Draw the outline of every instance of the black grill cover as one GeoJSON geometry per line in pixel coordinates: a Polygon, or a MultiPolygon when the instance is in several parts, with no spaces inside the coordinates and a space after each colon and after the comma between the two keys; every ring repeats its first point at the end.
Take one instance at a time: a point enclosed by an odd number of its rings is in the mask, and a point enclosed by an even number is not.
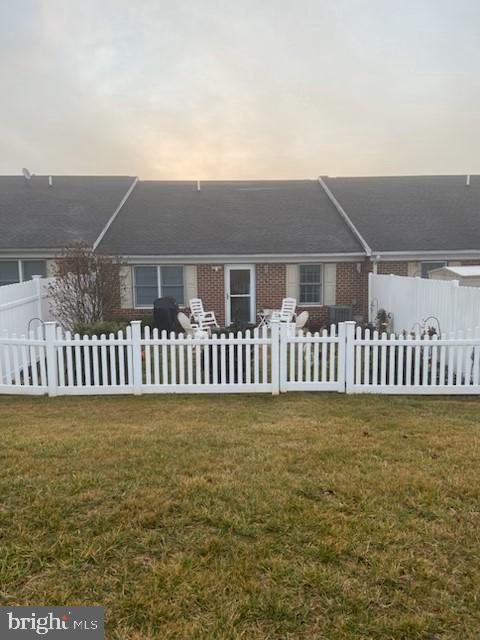
{"type": "Polygon", "coordinates": [[[163,297],[155,300],[154,303],[153,315],[154,325],[159,331],[166,330],[167,332],[176,331],[178,327],[177,322],[178,306],[173,297],[163,297]]]}

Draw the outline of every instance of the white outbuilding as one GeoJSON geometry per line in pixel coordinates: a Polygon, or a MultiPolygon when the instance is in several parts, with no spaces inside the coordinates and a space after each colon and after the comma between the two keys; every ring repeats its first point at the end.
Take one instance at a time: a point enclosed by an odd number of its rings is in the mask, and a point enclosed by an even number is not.
{"type": "Polygon", "coordinates": [[[460,286],[480,287],[480,265],[470,265],[466,266],[446,266],[432,270],[429,274],[430,279],[441,280],[457,280],[460,286]]]}

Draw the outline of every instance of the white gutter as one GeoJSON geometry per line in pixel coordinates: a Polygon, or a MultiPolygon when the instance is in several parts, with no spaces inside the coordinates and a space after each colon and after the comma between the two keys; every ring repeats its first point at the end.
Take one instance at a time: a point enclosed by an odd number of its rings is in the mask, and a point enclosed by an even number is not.
{"type": "Polygon", "coordinates": [[[480,250],[477,249],[473,250],[440,250],[418,251],[375,251],[375,256],[380,256],[382,261],[415,260],[438,258],[447,259],[457,259],[461,258],[466,259],[479,259],[480,255],[480,250]]]}
{"type": "Polygon", "coordinates": [[[275,263],[303,263],[326,262],[357,262],[365,257],[363,253],[356,253],[334,254],[329,253],[309,254],[220,254],[211,255],[203,254],[152,255],[122,254],[123,260],[130,264],[237,264],[266,263],[270,264],[275,263]]]}
{"type": "Polygon", "coordinates": [[[95,251],[99,244],[114,221],[135,187],[138,182],[138,177],[136,177],[121,201],[116,209],[104,227],[96,240],[93,245],[93,251],[95,251]]]}
{"type": "Polygon", "coordinates": [[[318,181],[321,186],[332,203],[346,223],[347,225],[354,234],[361,244],[366,252],[367,256],[372,256],[372,250],[357,228],[352,221],[346,212],[335,197],[332,192],[325,183],[323,179],[319,175],[318,181]]]}
{"type": "Polygon", "coordinates": [[[7,259],[11,258],[20,259],[46,259],[56,257],[61,249],[59,246],[59,248],[49,249],[27,249],[23,248],[17,249],[0,249],[0,259],[7,259]]]}

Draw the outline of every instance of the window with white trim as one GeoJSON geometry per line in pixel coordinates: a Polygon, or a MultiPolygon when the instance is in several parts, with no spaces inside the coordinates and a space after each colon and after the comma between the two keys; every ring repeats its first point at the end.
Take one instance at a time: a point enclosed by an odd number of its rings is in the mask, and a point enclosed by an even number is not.
{"type": "Polygon", "coordinates": [[[19,262],[20,261],[14,260],[10,261],[0,261],[0,286],[16,283],[20,281],[19,262]]]}
{"type": "Polygon", "coordinates": [[[447,261],[424,261],[420,263],[421,269],[421,277],[427,279],[430,277],[429,274],[432,270],[446,266],[447,266],[447,261]]]}
{"type": "Polygon", "coordinates": [[[46,260],[21,260],[22,274],[22,281],[31,280],[34,275],[46,276],[46,260]]]}
{"type": "Polygon", "coordinates": [[[184,305],[184,271],[183,266],[170,266],[134,266],[134,301],[135,307],[140,308],[152,307],[154,300],[160,297],[165,297],[169,296],[175,299],[176,303],[181,306],[184,305]]]}
{"type": "Polygon", "coordinates": [[[323,304],[323,295],[324,285],[323,287],[324,272],[322,264],[306,264],[304,265],[300,265],[299,274],[299,304],[323,304]]]}
{"type": "Polygon", "coordinates": [[[46,274],[46,260],[17,260],[0,260],[0,286],[31,280],[34,275],[39,275],[44,277],[46,274]]]}

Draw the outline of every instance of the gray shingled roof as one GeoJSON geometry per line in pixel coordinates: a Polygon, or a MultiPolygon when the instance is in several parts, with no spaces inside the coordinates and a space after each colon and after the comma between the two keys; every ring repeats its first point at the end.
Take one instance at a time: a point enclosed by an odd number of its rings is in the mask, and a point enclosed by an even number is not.
{"type": "Polygon", "coordinates": [[[264,181],[202,182],[198,193],[196,182],[140,181],[135,188],[101,243],[100,247],[122,255],[203,255],[357,253],[362,253],[361,245],[347,227],[317,181],[264,181]]]}
{"type": "Polygon", "coordinates": [[[134,179],[130,177],[62,176],[53,176],[53,187],[48,187],[48,176],[34,176],[29,182],[18,176],[0,176],[0,249],[60,249],[76,241],[82,240],[90,244],[94,242],[124,196],[134,179]]]}
{"type": "MultiPolygon", "coordinates": [[[[123,255],[200,255],[362,253],[362,248],[317,181],[257,181],[203,182],[199,193],[195,182],[140,181],[137,185],[101,243],[101,247],[123,255]]],[[[471,250],[480,250],[480,176],[472,176],[469,187],[465,187],[465,176],[416,176],[397,177],[325,178],[325,182],[374,252],[401,251],[409,252],[471,250]]],[[[35,176],[28,182],[22,177],[0,177],[0,250],[33,249],[57,250],[79,239],[93,244],[133,182],[134,177],[54,176],[54,187],[48,187],[48,177],[35,176]]]]}
{"type": "Polygon", "coordinates": [[[324,178],[325,182],[369,245],[375,251],[435,251],[480,250],[480,176],[471,176],[470,187],[466,187],[466,175],[460,176],[369,177],[347,178],[324,178]]]}

